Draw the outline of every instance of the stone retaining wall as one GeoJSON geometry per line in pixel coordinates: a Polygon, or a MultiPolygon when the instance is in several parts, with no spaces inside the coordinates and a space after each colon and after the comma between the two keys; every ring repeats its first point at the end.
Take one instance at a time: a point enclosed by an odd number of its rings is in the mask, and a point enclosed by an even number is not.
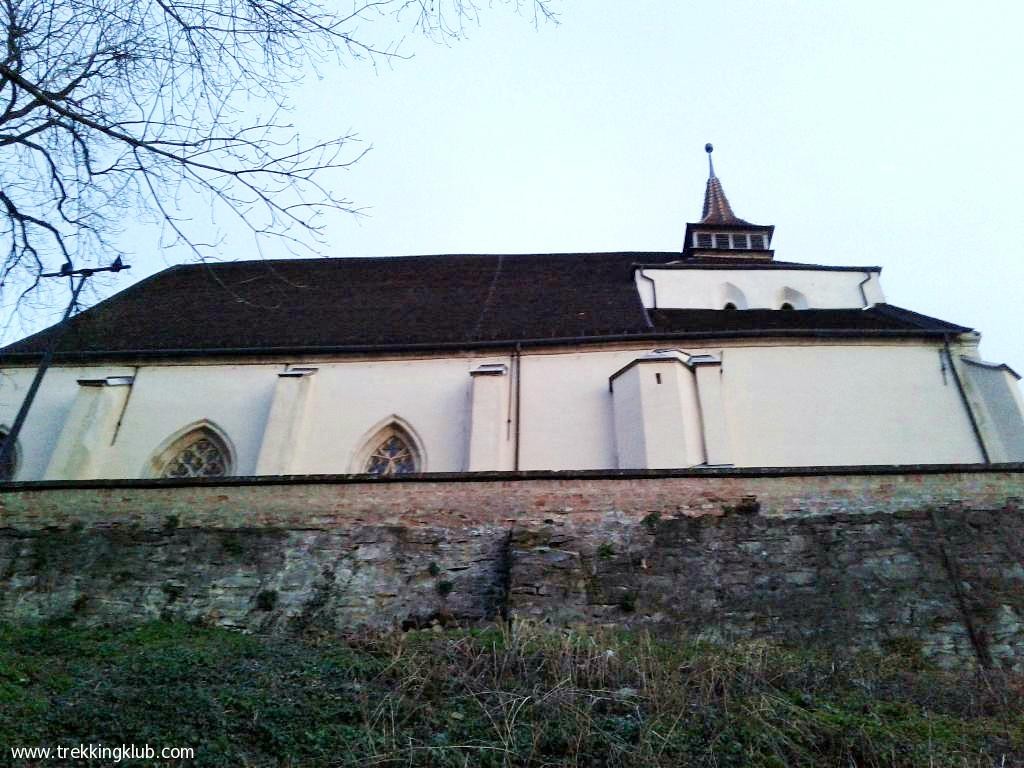
{"type": "Polygon", "coordinates": [[[0,492],[0,620],[65,619],[84,622],[129,622],[164,616],[267,631],[318,627],[347,630],[521,617],[564,624],[589,623],[675,627],[712,637],[770,636],[786,641],[861,648],[910,643],[939,664],[1024,667],[1024,466],[988,468],[781,472],[544,473],[434,477],[388,482],[348,477],[255,479],[196,484],[149,482],[11,485],[0,492]]]}

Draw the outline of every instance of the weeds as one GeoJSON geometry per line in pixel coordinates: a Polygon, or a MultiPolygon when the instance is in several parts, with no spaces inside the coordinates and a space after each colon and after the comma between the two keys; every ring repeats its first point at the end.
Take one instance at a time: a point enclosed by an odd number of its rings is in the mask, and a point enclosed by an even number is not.
{"type": "Polygon", "coordinates": [[[789,649],[758,641],[716,645],[678,636],[657,636],[641,631],[569,631],[522,623],[479,630],[422,631],[338,638],[322,635],[297,638],[256,637],[178,624],[156,623],[129,630],[44,627],[0,628],[0,744],[106,742],[181,744],[197,746],[195,765],[390,766],[716,766],[824,766],[870,768],[1017,766],[1024,758],[1024,678],[1007,673],[948,673],[922,665],[915,649],[899,647],[884,655],[840,655],[789,649]]]}

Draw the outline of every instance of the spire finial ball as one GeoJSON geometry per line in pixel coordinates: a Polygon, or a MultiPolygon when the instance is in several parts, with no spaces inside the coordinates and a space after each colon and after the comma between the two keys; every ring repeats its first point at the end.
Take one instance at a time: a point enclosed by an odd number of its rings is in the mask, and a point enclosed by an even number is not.
{"type": "Polygon", "coordinates": [[[711,143],[707,143],[705,146],[705,150],[708,154],[712,153],[713,149],[713,145],[711,143]]]}

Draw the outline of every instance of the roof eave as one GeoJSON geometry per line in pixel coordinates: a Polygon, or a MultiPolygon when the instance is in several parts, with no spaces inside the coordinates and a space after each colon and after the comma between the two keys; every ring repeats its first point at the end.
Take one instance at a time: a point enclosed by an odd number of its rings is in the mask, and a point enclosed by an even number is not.
{"type": "MultiPolygon", "coordinates": [[[[266,356],[271,357],[302,355],[424,352],[524,347],[540,347],[636,341],[703,340],[749,338],[933,338],[970,333],[972,329],[959,327],[944,329],[779,329],[684,331],[541,338],[516,338],[462,342],[434,342],[390,345],[349,345],[187,349],[95,350],[55,353],[54,362],[70,362],[115,360],[266,356]]],[[[0,365],[32,362],[42,357],[44,352],[15,352],[0,355],[0,365]]]]}
{"type": "Polygon", "coordinates": [[[774,225],[762,225],[750,223],[728,222],[724,222],[718,223],[711,221],[709,222],[691,222],[686,224],[686,232],[690,233],[695,229],[705,229],[735,231],[754,231],[772,234],[775,228],[774,225]]]}
{"type": "MultiPolygon", "coordinates": [[[[841,266],[759,261],[753,261],[749,264],[729,264],[697,263],[681,260],[672,262],[658,263],[651,263],[637,262],[632,265],[632,270],[679,269],[697,270],[702,269],[727,270],[763,269],[809,271],[825,271],[864,272],[881,273],[882,267],[878,266],[841,266]]],[[[742,251],[733,251],[730,253],[742,253],[742,251]]]]}
{"type": "Polygon", "coordinates": [[[684,250],[683,255],[685,259],[731,260],[748,260],[753,262],[764,263],[773,261],[775,249],[745,249],[701,248],[695,247],[684,250]]]}

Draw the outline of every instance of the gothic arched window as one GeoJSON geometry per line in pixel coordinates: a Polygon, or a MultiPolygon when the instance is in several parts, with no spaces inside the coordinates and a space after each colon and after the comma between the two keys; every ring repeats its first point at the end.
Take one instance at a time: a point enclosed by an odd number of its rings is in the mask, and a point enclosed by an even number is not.
{"type": "Polygon", "coordinates": [[[411,440],[403,431],[395,427],[391,427],[378,435],[367,459],[364,471],[369,474],[385,476],[414,473],[419,471],[419,460],[417,452],[411,440]]]}
{"type": "Polygon", "coordinates": [[[223,477],[228,476],[231,470],[230,454],[224,442],[210,429],[200,428],[186,434],[171,444],[158,458],[159,478],[223,477]]]}

